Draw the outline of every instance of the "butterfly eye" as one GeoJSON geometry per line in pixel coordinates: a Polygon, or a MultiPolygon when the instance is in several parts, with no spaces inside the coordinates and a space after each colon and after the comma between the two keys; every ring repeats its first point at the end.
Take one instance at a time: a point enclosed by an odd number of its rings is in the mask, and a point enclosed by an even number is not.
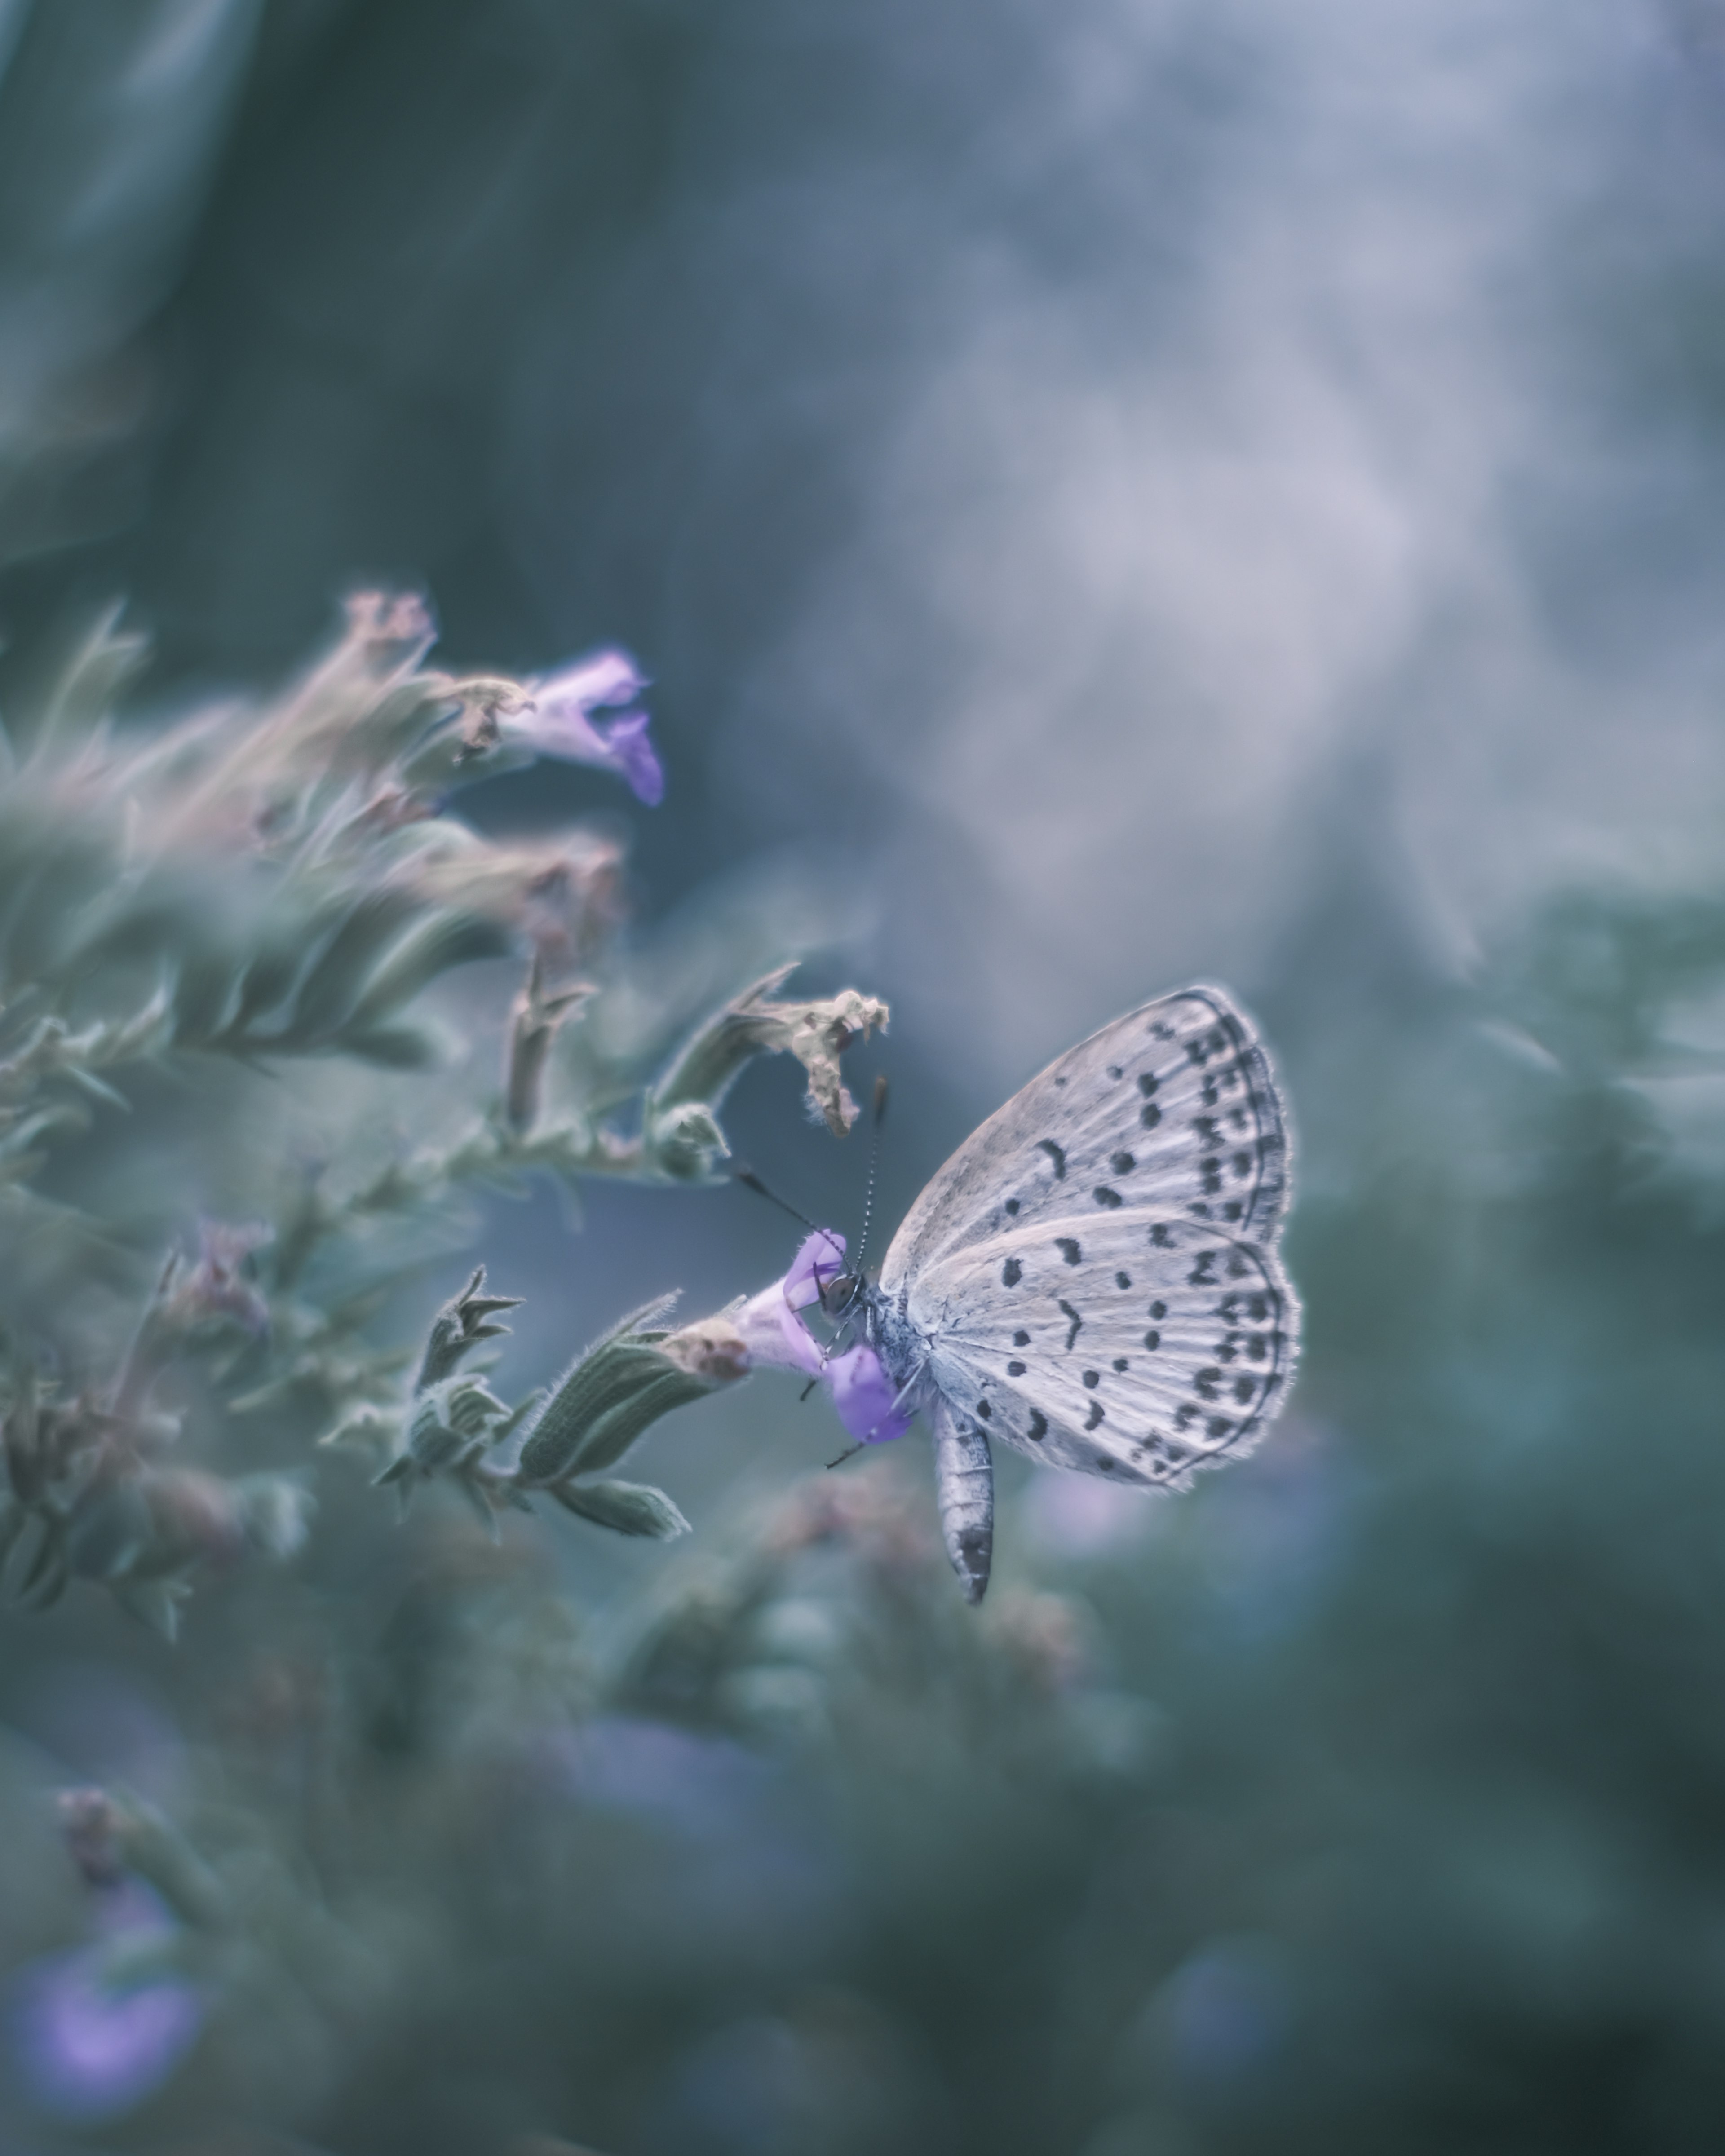
{"type": "Polygon", "coordinates": [[[836,1317],[842,1314],[855,1299],[857,1286],[855,1276],[844,1271],[824,1281],[821,1287],[820,1298],[823,1311],[829,1316],[836,1317]]]}

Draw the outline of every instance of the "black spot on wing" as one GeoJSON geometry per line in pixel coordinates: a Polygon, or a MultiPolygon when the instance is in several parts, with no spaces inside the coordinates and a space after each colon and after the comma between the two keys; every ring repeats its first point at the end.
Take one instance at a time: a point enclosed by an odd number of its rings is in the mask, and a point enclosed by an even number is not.
{"type": "Polygon", "coordinates": [[[1122,1356],[1113,1359],[1111,1367],[1117,1373],[1125,1373],[1130,1368],[1128,1358],[1122,1356]]]}
{"type": "Polygon", "coordinates": [[[1117,1287],[1122,1291],[1128,1290],[1132,1285],[1131,1277],[1123,1270],[1117,1270],[1115,1280],[1117,1287]]]}
{"type": "Polygon", "coordinates": [[[1104,1409],[1100,1400],[1092,1400],[1084,1426],[1086,1431],[1093,1431],[1105,1419],[1104,1409]]]}
{"type": "Polygon", "coordinates": [[[1002,1272],[1002,1283],[1004,1286],[1012,1287],[1018,1285],[1022,1276],[1022,1268],[1020,1261],[1015,1257],[1009,1257],[1004,1262],[1002,1272]]]}
{"type": "Polygon", "coordinates": [[[1131,1152],[1122,1149],[1116,1151],[1111,1157],[1110,1165],[1114,1173],[1122,1176],[1130,1173],[1135,1169],[1137,1164],[1135,1158],[1131,1152]]]}
{"type": "Polygon", "coordinates": [[[1067,1337],[1065,1345],[1069,1353],[1074,1345],[1083,1322],[1081,1313],[1069,1302],[1062,1299],[1057,1306],[1068,1318],[1070,1322],[1067,1337]]]}
{"type": "Polygon", "coordinates": [[[1033,1408],[1030,1411],[1027,1435],[1032,1440],[1040,1441],[1045,1437],[1048,1427],[1046,1417],[1039,1410],[1033,1408]]]}
{"type": "Polygon", "coordinates": [[[1076,1267],[1083,1261],[1080,1241],[1075,1238],[1055,1238],[1055,1245],[1060,1250],[1066,1265],[1076,1267]]]}
{"type": "Polygon", "coordinates": [[[1014,1359],[1008,1362],[1006,1367],[1009,1377],[1018,1378],[1025,1374],[1026,1366],[1022,1361],[1014,1359]]]}
{"type": "Polygon", "coordinates": [[[1081,1382],[1086,1389],[1095,1390],[1100,1382],[1100,1373],[1094,1369],[1086,1369],[1082,1373],[1081,1382]]]}
{"type": "Polygon", "coordinates": [[[1010,1216],[1015,1216],[1020,1209],[1020,1201],[1015,1198],[1006,1199],[1004,1210],[1010,1216]]]}
{"type": "Polygon", "coordinates": [[[1065,1151],[1050,1138],[1037,1142],[1036,1149],[1045,1152],[1050,1158],[1056,1180],[1064,1180],[1066,1171],[1065,1151]]]}
{"type": "Polygon", "coordinates": [[[1143,1344],[1147,1351],[1156,1352],[1160,1348],[1160,1333],[1153,1328],[1147,1331],[1143,1337],[1143,1344]]]}
{"type": "Polygon", "coordinates": [[[1093,1189],[1092,1195],[1094,1202],[1107,1209],[1114,1209],[1122,1207],[1123,1201],[1119,1192],[1106,1185],[1098,1185],[1093,1189]]]}
{"type": "Polygon", "coordinates": [[[1021,1328],[1014,1331],[1013,1337],[1013,1345],[1022,1348],[1029,1346],[1030,1340],[1030,1335],[1027,1330],[1021,1328]]]}

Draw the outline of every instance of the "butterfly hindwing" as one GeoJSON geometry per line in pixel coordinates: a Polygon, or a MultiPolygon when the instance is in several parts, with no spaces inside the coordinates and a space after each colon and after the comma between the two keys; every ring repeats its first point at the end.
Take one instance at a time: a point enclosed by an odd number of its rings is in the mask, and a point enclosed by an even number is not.
{"type": "Polygon", "coordinates": [[[1287,1186],[1288,1144],[1273,1072],[1249,1021],[1222,990],[1199,986],[1158,999],[1116,1021],[1049,1065],[973,1133],[931,1180],[895,1238],[882,1269],[881,1288],[888,1296],[960,1252],[1055,1219],[1103,1223],[1153,1213],[1212,1224],[1239,1240],[1269,1245],[1279,1228],[1287,1186]]]}
{"type": "Polygon", "coordinates": [[[906,1299],[909,1323],[932,1344],[926,1378],[941,1396],[988,1435],[1050,1465],[1168,1487],[1185,1487],[1194,1471],[1250,1450],[1291,1382],[1297,1342],[1298,1304],[1273,1252],[1190,1218],[1152,1218],[1123,1208],[1045,1220],[948,1255],[918,1275],[906,1299]]]}

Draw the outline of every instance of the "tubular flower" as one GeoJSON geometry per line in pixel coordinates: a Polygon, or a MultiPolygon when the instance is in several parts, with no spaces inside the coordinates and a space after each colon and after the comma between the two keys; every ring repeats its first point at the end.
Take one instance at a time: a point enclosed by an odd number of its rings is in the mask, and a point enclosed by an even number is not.
{"type": "Polygon", "coordinates": [[[798,1313],[819,1302],[824,1286],[842,1275],[845,1268],[845,1240],[835,1232],[819,1229],[803,1240],[785,1276],[747,1301],[729,1316],[755,1364],[788,1368],[821,1381],[849,1435],[857,1442],[884,1442],[903,1435],[913,1419],[911,1410],[895,1410],[896,1392],[872,1347],[860,1340],[839,1354],[829,1354],[809,1332],[798,1313]]]}
{"type": "Polygon", "coordinates": [[[531,685],[531,700],[524,708],[499,716],[503,736],[546,756],[608,769],[620,776],[642,803],[655,806],[664,798],[664,769],[648,733],[649,716],[643,709],[625,708],[599,723],[594,714],[614,707],[631,706],[649,684],[625,652],[604,649],[531,685]]]}

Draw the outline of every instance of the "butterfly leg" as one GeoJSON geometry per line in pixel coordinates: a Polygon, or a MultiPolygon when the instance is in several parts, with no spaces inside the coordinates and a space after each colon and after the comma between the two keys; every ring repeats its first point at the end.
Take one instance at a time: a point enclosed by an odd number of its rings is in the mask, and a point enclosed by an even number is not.
{"type": "Polygon", "coordinates": [[[974,1424],[960,1421],[942,1398],[933,1412],[933,1435],[937,1500],[946,1548],[968,1602],[979,1603],[987,1588],[992,1562],[993,1491],[991,1455],[985,1434],[974,1424]]]}

